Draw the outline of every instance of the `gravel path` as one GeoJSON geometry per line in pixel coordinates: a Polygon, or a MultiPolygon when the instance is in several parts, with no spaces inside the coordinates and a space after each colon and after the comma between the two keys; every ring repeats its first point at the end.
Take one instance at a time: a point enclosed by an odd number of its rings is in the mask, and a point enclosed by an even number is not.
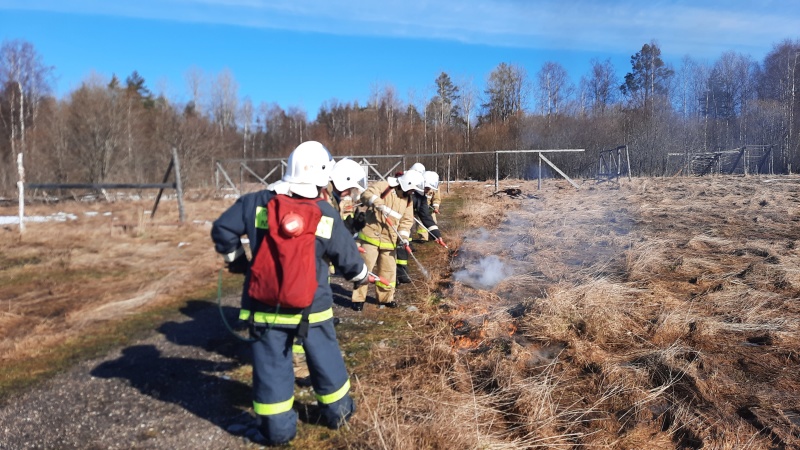
{"type": "Polygon", "coordinates": [[[10,399],[0,406],[0,449],[232,449],[258,447],[244,437],[250,417],[245,411],[250,405],[250,386],[226,377],[225,372],[247,362],[246,347],[228,335],[221,323],[216,304],[194,300],[183,310],[181,318],[163,324],[149,336],[98,359],[81,362],[67,372],[10,399]],[[231,404],[231,399],[243,398],[243,404],[231,404]]]}

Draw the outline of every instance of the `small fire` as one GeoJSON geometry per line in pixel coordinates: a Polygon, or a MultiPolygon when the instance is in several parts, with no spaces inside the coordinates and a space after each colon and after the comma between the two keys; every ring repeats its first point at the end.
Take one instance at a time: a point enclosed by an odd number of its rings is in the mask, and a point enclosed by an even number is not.
{"type": "Polygon", "coordinates": [[[513,336],[517,331],[518,329],[516,325],[512,323],[511,323],[507,325],[507,331],[509,336],[513,336]]]}

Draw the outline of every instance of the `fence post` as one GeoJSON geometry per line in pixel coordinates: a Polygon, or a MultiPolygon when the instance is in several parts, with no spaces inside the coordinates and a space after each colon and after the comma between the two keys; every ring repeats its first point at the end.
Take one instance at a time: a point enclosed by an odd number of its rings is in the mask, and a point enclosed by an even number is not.
{"type": "Polygon", "coordinates": [[[172,151],[172,155],[175,174],[175,183],[176,187],[177,199],[179,210],[179,222],[184,224],[185,218],[184,206],[183,199],[183,194],[179,160],[177,151],[173,146],[172,151]]]}
{"type": "Polygon", "coordinates": [[[499,152],[495,152],[495,164],[496,168],[495,187],[495,191],[499,191],[499,152]]]}
{"type": "Polygon", "coordinates": [[[451,192],[450,191],[449,189],[450,185],[450,175],[451,161],[451,157],[452,156],[448,155],[447,160],[447,193],[451,192]]]}
{"type": "Polygon", "coordinates": [[[19,194],[19,229],[20,235],[24,234],[25,230],[24,217],[24,184],[25,178],[23,162],[23,154],[21,151],[17,156],[17,161],[19,180],[18,178],[17,186],[19,194]]]}

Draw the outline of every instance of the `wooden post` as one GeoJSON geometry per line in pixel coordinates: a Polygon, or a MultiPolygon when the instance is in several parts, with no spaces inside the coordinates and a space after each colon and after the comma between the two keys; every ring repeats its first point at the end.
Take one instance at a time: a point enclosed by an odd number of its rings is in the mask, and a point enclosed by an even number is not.
{"type": "MultiPolygon", "coordinates": [[[[161,187],[158,192],[155,200],[153,208],[151,212],[151,217],[150,215],[151,220],[154,218],[164,189],[164,187],[161,187]]],[[[172,172],[174,164],[174,158],[172,158],[165,173],[161,184],[166,183],[169,178],[171,172],[172,172]]]]}
{"type": "Polygon", "coordinates": [[[20,152],[17,156],[17,162],[19,179],[18,180],[17,185],[19,196],[19,229],[20,235],[24,234],[25,230],[24,215],[24,184],[25,178],[23,162],[23,154],[20,152]]]}
{"type": "Polygon", "coordinates": [[[175,173],[175,182],[179,212],[179,222],[184,223],[185,219],[185,215],[183,199],[183,194],[181,177],[179,161],[177,151],[173,146],[172,151],[173,162],[175,173]]]}

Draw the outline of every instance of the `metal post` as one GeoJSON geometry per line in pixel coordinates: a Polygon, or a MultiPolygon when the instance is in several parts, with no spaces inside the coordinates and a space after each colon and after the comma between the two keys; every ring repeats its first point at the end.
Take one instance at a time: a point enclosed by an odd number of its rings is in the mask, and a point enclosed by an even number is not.
{"type": "Polygon", "coordinates": [[[537,190],[541,190],[542,169],[542,157],[541,153],[538,153],[538,177],[537,190]]]}
{"type": "Polygon", "coordinates": [[[179,210],[179,222],[184,224],[185,218],[184,206],[183,199],[183,193],[180,169],[179,160],[177,151],[173,146],[172,151],[172,155],[175,174],[175,187],[177,195],[177,199],[179,210]]]}
{"type": "Polygon", "coordinates": [[[495,191],[499,191],[499,153],[495,151],[495,158],[496,172],[495,187],[495,191]]]}
{"type": "Polygon", "coordinates": [[[19,196],[19,229],[20,235],[24,234],[25,230],[24,215],[24,184],[25,178],[23,162],[23,154],[21,151],[17,156],[17,160],[18,172],[19,178],[17,184],[19,196]]]}
{"type": "Polygon", "coordinates": [[[451,192],[450,191],[449,189],[450,185],[450,177],[451,161],[451,157],[452,156],[448,155],[447,162],[447,193],[451,192]]]}

